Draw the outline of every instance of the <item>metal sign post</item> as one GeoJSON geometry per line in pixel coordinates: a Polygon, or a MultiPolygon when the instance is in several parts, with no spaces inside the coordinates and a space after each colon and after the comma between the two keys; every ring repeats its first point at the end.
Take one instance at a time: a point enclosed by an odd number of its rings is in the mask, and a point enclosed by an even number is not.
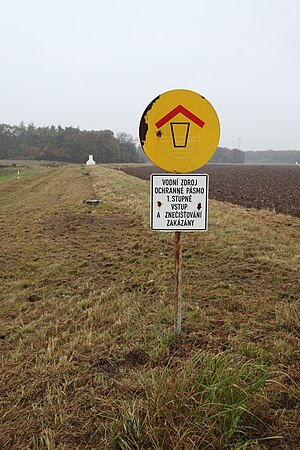
{"type": "Polygon", "coordinates": [[[174,231],[174,259],[175,279],[174,302],[174,331],[178,337],[181,333],[181,316],[182,292],[181,288],[182,282],[182,257],[181,232],[202,231],[207,231],[208,205],[208,183],[209,179],[207,174],[151,174],[151,227],[153,230],[166,231],[174,231]]]}
{"type": "Polygon", "coordinates": [[[181,248],[181,232],[200,231],[207,231],[208,180],[208,175],[189,174],[208,162],[213,155],[218,145],[220,134],[220,126],[218,116],[211,104],[202,95],[188,90],[179,89],[163,93],[157,97],[148,105],[143,114],[140,123],[139,132],[141,145],[147,157],[157,166],[171,174],[152,174],[151,179],[151,230],[174,232],[175,285],[174,300],[174,326],[177,337],[181,334],[181,304],[182,300],[181,285],[181,267],[182,263],[181,248]]]}
{"type": "Polygon", "coordinates": [[[174,330],[175,334],[180,335],[181,333],[181,321],[182,315],[181,311],[182,303],[182,294],[181,290],[182,274],[181,269],[182,263],[181,240],[181,232],[176,231],[174,237],[174,247],[175,253],[174,251],[175,261],[175,281],[174,304],[174,330]]]}

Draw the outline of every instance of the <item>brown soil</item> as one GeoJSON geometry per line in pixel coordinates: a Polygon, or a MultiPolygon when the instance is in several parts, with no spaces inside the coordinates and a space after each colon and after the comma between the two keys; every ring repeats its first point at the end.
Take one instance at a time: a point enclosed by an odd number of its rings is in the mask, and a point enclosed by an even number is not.
{"type": "MultiPolygon", "coordinates": [[[[206,165],[196,172],[209,174],[209,192],[210,198],[244,206],[248,208],[267,209],[280,213],[287,214],[300,218],[300,167],[296,166],[266,166],[244,165],[212,165],[206,165]]],[[[126,173],[140,178],[145,180],[149,180],[151,173],[159,173],[164,171],[152,166],[134,166],[130,167],[122,166],[121,169],[126,173]]]]}

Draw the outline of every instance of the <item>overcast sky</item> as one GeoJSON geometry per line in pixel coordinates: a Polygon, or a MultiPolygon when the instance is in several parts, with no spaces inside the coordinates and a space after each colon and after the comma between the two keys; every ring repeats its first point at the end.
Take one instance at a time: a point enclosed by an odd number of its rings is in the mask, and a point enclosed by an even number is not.
{"type": "Polygon", "coordinates": [[[239,147],[245,150],[286,149],[300,149],[300,0],[292,0],[100,0],[0,0],[1,25],[0,30],[0,123],[19,124],[22,120],[27,125],[32,122],[37,126],[60,125],[64,127],[72,125],[81,129],[109,129],[115,132],[125,131],[136,138],[142,113],[151,100],[161,93],[176,88],[194,90],[207,98],[217,111],[221,126],[220,146],[239,147]]]}

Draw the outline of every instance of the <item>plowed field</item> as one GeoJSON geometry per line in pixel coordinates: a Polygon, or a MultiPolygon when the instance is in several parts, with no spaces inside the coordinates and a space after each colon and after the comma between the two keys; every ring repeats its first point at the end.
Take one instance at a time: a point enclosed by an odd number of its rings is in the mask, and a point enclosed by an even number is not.
{"type": "MultiPolygon", "coordinates": [[[[242,165],[206,165],[196,172],[203,173],[208,173],[210,177],[210,183],[209,192],[210,198],[244,206],[248,208],[268,209],[278,213],[288,214],[300,218],[300,167],[296,166],[264,166],[242,165]]],[[[147,180],[151,173],[164,172],[153,166],[140,166],[124,167],[121,169],[128,174],[147,180]]]]}

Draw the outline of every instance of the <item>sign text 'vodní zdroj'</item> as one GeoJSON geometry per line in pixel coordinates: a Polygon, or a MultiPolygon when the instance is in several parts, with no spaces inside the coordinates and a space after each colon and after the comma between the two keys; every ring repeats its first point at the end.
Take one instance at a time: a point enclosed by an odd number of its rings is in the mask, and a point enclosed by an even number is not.
{"type": "Polygon", "coordinates": [[[208,205],[208,175],[204,174],[152,174],[151,181],[151,229],[161,231],[207,231],[208,205]]]}

